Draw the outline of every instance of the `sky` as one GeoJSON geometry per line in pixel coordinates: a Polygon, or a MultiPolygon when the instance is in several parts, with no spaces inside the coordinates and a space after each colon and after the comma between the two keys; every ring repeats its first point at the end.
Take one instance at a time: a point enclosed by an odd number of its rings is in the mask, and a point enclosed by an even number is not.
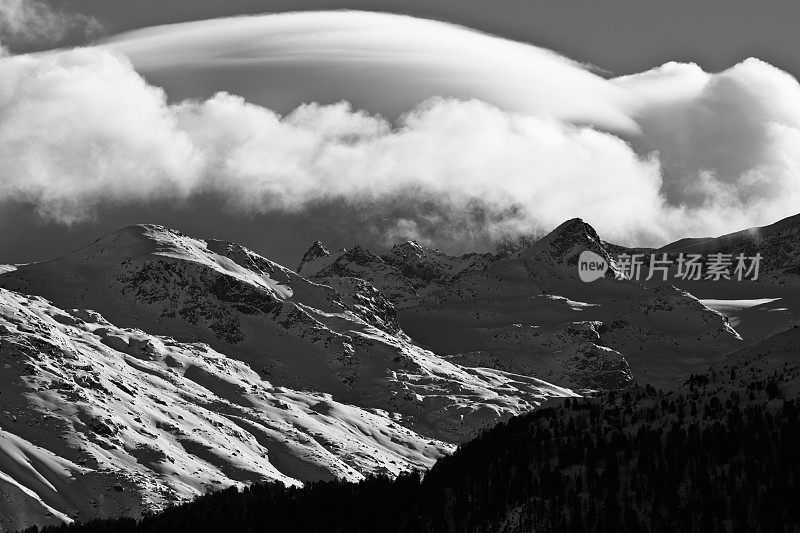
{"type": "Polygon", "coordinates": [[[686,236],[715,235],[770,222],[800,212],[800,60],[796,30],[800,4],[793,1],[574,1],[284,2],[177,0],[130,2],[115,0],[0,0],[0,161],[0,264],[53,258],[129,223],[162,223],[193,235],[235,240],[291,267],[316,238],[336,248],[360,242],[379,249],[409,238],[452,252],[489,249],[499,238],[547,231],[576,215],[593,224],[604,238],[625,244],[658,245],[686,236]]]}

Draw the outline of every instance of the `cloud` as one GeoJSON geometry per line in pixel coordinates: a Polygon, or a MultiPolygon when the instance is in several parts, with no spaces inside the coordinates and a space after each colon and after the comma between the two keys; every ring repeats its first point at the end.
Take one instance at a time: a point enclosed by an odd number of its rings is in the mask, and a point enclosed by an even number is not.
{"type": "Polygon", "coordinates": [[[504,236],[548,230],[576,215],[592,223],[605,238],[627,244],[657,244],[689,235],[718,234],[795,214],[800,204],[800,88],[793,77],[758,60],[749,60],[718,74],[705,73],[695,65],[669,64],[647,73],[606,81],[629,105],[627,120],[636,126],[614,134],[588,122],[567,120],[556,111],[520,112],[478,99],[431,97],[392,120],[345,103],[301,105],[286,116],[223,91],[205,99],[170,101],[165,91],[148,83],[125,57],[104,47],[0,58],[0,201],[30,202],[45,218],[70,223],[91,218],[99,206],[214,196],[239,213],[302,212],[325,204],[342,206],[363,233],[388,239],[415,238],[444,248],[454,241],[481,243],[504,236]]]}
{"type": "Polygon", "coordinates": [[[0,58],[0,161],[0,197],[30,202],[46,217],[69,223],[86,218],[97,203],[105,201],[141,201],[156,197],[187,195],[196,185],[203,161],[188,134],[178,128],[173,111],[166,106],[163,90],[147,85],[125,60],[91,49],[37,55],[24,55],[0,58]]]}
{"type": "MultiPolygon", "coordinates": [[[[220,194],[233,208],[251,212],[270,210],[302,210],[313,202],[345,201],[355,205],[376,205],[390,198],[434,198],[451,213],[474,212],[478,202],[498,227],[501,223],[531,224],[528,212],[535,206],[537,224],[556,225],[567,213],[601,213],[603,204],[622,198],[637,199],[648,205],[659,198],[657,165],[637,157],[623,141],[611,135],[542,118],[507,113],[478,100],[432,99],[406,114],[397,123],[351,108],[348,103],[303,105],[286,117],[222,92],[207,100],[168,104],[163,91],[147,84],[125,59],[95,48],[0,59],[0,158],[6,163],[0,171],[0,196],[35,203],[43,215],[69,223],[90,216],[97,203],[140,201],[163,197],[182,198],[201,193],[220,194]],[[589,206],[575,188],[594,198],[589,206]],[[596,176],[592,183],[583,178],[589,170],[596,176]],[[514,215],[499,215],[518,205],[514,215]]],[[[630,212],[618,214],[621,227],[644,214],[638,202],[629,201],[630,212]]]]}
{"type": "Polygon", "coordinates": [[[33,48],[44,48],[58,44],[68,38],[75,38],[82,39],[99,36],[103,31],[102,24],[95,18],[80,14],[67,13],[54,9],[44,0],[1,0],[0,5],[0,48],[5,48],[12,51],[17,51],[33,48]]]}
{"type": "Polygon", "coordinates": [[[756,213],[762,212],[767,220],[796,213],[800,207],[800,84],[790,75],[758,59],[748,59],[720,73],[710,74],[693,65],[671,63],[648,72],[614,80],[620,87],[632,91],[640,100],[639,108],[632,116],[643,131],[633,139],[634,146],[640,153],[657,152],[663,165],[664,183],[662,193],[668,205],[685,207],[688,212],[712,211],[737,224],[746,224],[761,219],[756,213]]]}
{"type": "Polygon", "coordinates": [[[129,57],[138,71],[167,89],[168,93],[188,96],[199,87],[212,87],[245,97],[249,101],[274,109],[292,109],[301,103],[314,101],[332,103],[343,99],[361,107],[393,117],[432,97],[476,98],[506,110],[576,122],[587,122],[618,131],[634,131],[636,126],[628,117],[631,102],[626,93],[578,63],[549,50],[493,36],[448,23],[383,13],[348,11],[327,11],[238,17],[167,25],[130,32],[111,38],[103,45],[129,57]]]}

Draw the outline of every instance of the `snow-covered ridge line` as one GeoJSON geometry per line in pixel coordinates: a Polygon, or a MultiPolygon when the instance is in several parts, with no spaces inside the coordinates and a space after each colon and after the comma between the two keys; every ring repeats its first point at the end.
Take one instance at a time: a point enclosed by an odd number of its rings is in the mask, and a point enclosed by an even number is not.
{"type": "Polygon", "coordinates": [[[292,484],[318,479],[360,480],[364,475],[424,468],[481,429],[528,410],[553,397],[573,396],[574,392],[539,379],[498,370],[462,367],[414,344],[397,326],[393,304],[365,280],[341,277],[329,286],[311,281],[236,244],[188,237],[156,225],[128,227],[60,259],[28,265],[0,276],[0,357],[6,371],[0,377],[0,390],[19,400],[0,414],[0,427],[14,436],[28,455],[41,448],[52,461],[68,461],[66,468],[45,467],[43,462],[4,461],[5,487],[17,486],[15,500],[0,500],[0,512],[10,529],[75,517],[82,518],[139,513],[222,486],[266,479],[292,484]],[[30,480],[42,478],[49,482],[43,487],[30,480]]]}

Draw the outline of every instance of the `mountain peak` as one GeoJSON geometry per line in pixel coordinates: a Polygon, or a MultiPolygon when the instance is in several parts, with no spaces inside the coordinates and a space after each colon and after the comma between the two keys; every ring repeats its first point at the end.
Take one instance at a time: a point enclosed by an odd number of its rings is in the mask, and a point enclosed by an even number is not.
{"type": "Polygon", "coordinates": [[[567,267],[571,269],[577,266],[580,254],[584,251],[594,252],[606,260],[609,266],[607,277],[613,276],[619,278],[622,274],[614,258],[615,247],[602,240],[591,225],[579,218],[573,218],[561,224],[549,234],[521,253],[519,257],[526,263],[530,265],[541,262],[560,267],[567,267]]]}
{"type": "Polygon", "coordinates": [[[183,236],[183,234],[179,231],[159,224],[139,223],[140,224],[129,225],[111,233],[107,237],[121,236],[124,235],[132,235],[148,237],[152,238],[160,235],[183,236]]]}
{"type": "Polygon", "coordinates": [[[329,257],[331,253],[320,240],[316,240],[304,254],[298,267],[297,272],[301,272],[306,265],[313,262],[322,257],[329,257]]]}
{"type": "Polygon", "coordinates": [[[156,224],[137,224],[124,227],[99,238],[88,245],[67,254],[57,260],[62,262],[84,264],[114,264],[122,260],[151,254],[168,248],[177,249],[175,245],[186,238],[179,232],[156,224]]]}
{"type": "Polygon", "coordinates": [[[589,224],[580,218],[574,218],[566,221],[553,230],[550,235],[564,236],[587,237],[590,239],[594,239],[599,240],[596,230],[589,224]]]}
{"type": "Polygon", "coordinates": [[[558,260],[567,259],[575,253],[579,253],[584,250],[590,250],[603,255],[608,255],[604,244],[593,227],[578,217],[564,222],[546,236],[537,242],[521,255],[525,257],[540,256],[544,254],[558,260]]]}
{"type": "Polygon", "coordinates": [[[409,260],[412,258],[421,258],[426,255],[426,249],[413,240],[409,240],[402,243],[394,244],[390,252],[385,255],[395,258],[399,258],[403,260],[409,260]]]}
{"type": "Polygon", "coordinates": [[[419,245],[416,241],[412,240],[408,240],[400,244],[396,244],[392,247],[395,248],[403,248],[408,249],[421,250],[423,249],[421,245],[419,245]]]}

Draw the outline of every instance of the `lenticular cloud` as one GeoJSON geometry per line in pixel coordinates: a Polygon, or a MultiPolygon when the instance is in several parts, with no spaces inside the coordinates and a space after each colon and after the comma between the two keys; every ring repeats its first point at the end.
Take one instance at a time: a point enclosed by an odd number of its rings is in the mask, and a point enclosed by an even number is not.
{"type": "Polygon", "coordinates": [[[619,131],[633,131],[636,127],[628,115],[632,101],[627,93],[576,62],[543,48],[512,41],[452,24],[406,16],[372,12],[338,11],[290,13],[198,21],[144,29],[113,37],[101,45],[129,57],[138,72],[156,80],[171,94],[182,93],[188,79],[195,91],[206,84],[244,97],[249,101],[275,110],[285,102],[334,102],[341,99],[391,117],[407,111],[430,97],[476,98],[507,111],[551,117],[572,122],[588,122],[619,131]]]}
{"type": "MultiPolygon", "coordinates": [[[[213,193],[238,212],[299,211],[322,202],[344,202],[378,217],[392,202],[420,202],[432,208],[415,210],[387,230],[394,237],[410,236],[426,240],[426,228],[437,226],[436,235],[458,236],[459,227],[490,236],[550,229],[570,216],[581,216],[593,224],[608,238],[625,243],[654,244],[686,234],[710,234],[768,222],[797,212],[800,199],[800,88],[795,78],[758,60],[749,60],[715,75],[691,65],[671,64],[639,75],[591,82],[615,87],[606,108],[627,112],[619,130],[592,123],[581,108],[574,109],[575,120],[565,119],[563,101],[550,113],[545,105],[532,112],[505,109],[477,98],[430,97],[392,120],[347,104],[304,104],[285,116],[224,91],[207,98],[171,102],[164,90],[147,82],[120,52],[100,47],[0,58],[0,201],[28,202],[44,217],[70,224],[91,217],[99,205],[188,198],[213,193]],[[618,106],[620,93],[627,106],[618,106]]],[[[554,73],[552,83],[564,81],[554,73]]]]}

